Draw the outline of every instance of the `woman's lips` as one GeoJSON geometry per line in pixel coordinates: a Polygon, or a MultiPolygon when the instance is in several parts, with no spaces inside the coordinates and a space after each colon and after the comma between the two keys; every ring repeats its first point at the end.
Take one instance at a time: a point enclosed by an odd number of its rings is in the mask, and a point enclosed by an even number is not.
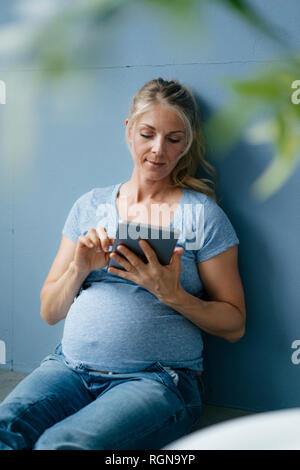
{"type": "Polygon", "coordinates": [[[164,165],[164,163],[157,163],[147,160],[146,161],[148,164],[149,165],[153,168],[158,168],[164,165]]]}

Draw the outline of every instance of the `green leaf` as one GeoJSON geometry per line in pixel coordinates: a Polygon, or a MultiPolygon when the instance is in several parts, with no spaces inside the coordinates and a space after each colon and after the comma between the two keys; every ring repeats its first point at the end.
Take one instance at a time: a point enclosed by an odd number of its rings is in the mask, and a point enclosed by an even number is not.
{"type": "Polygon", "coordinates": [[[253,120],[253,116],[257,110],[257,103],[253,102],[249,104],[248,100],[236,99],[222,108],[214,112],[211,117],[204,126],[204,131],[209,146],[212,151],[217,153],[219,158],[224,157],[228,151],[230,151],[244,132],[247,126],[253,120]]]}
{"type": "Polygon", "coordinates": [[[193,12],[197,4],[199,3],[198,0],[144,0],[144,3],[148,3],[148,4],[161,7],[168,11],[170,13],[176,15],[188,15],[192,12],[193,12]]]}
{"type": "Polygon", "coordinates": [[[292,174],[295,168],[299,162],[299,156],[290,163],[285,160],[282,155],[275,155],[275,156],[271,163],[267,168],[253,184],[251,190],[252,194],[257,200],[264,201],[280,190],[280,189],[287,181],[292,174]]]}

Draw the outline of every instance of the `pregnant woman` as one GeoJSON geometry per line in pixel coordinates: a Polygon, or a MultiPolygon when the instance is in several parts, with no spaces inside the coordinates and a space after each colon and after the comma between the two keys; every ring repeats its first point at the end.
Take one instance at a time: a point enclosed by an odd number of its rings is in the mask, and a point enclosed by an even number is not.
{"type": "Polygon", "coordinates": [[[61,341],[54,351],[6,397],[0,406],[0,449],[159,449],[189,432],[201,416],[203,355],[202,331],[234,343],[244,335],[246,314],[243,289],[238,268],[238,238],[228,218],[217,202],[209,180],[194,177],[199,166],[211,173],[215,170],[204,158],[196,102],[191,91],[176,80],[169,81],[159,78],[147,82],[135,96],[125,125],[127,143],[134,163],[131,178],[127,181],[90,190],[75,201],[64,224],[60,247],[41,292],[41,316],[51,326],[64,319],[64,329],[61,341]],[[143,261],[123,244],[118,249],[123,257],[111,251],[119,220],[131,221],[178,229],[180,236],[168,265],[161,265],[155,253],[146,240],[138,241],[148,262],[143,261]],[[124,269],[108,266],[112,256],[124,269]]]}

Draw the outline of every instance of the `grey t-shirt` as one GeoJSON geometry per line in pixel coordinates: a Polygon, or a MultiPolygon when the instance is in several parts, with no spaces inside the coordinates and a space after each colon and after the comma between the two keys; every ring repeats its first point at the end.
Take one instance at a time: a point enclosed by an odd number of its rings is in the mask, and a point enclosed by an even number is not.
{"type": "MultiPolygon", "coordinates": [[[[63,353],[71,363],[92,369],[127,373],[142,370],[158,360],[163,366],[203,370],[203,360],[202,355],[203,345],[201,329],[175,310],[159,301],[157,297],[144,288],[135,283],[108,272],[106,267],[91,272],[84,282],[80,291],[70,308],[65,321],[62,342],[63,353]]],[[[197,191],[183,188],[183,193],[170,227],[180,229],[180,237],[176,245],[186,248],[181,257],[182,268],[180,281],[185,290],[200,299],[204,290],[197,267],[197,263],[204,261],[239,243],[236,233],[225,212],[211,198],[197,191]]],[[[76,243],[79,235],[86,233],[90,228],[105,227],[109,237],[115,237],[119,219],[116,203],[116,197],[122,183],[106,187],[93,189],[76,200],[67,217],[62,232],[67,237],[76,243]]]]}

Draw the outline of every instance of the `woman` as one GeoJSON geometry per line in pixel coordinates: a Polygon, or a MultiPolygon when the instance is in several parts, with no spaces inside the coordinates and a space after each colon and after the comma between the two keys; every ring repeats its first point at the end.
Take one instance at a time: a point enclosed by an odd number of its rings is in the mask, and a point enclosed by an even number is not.
{"type": "Polygon", "coordinates": [[[146,83],[135,97],[126,124],[126,138],[135,164],[130,181],[102,188],[96,188],[81,196],[74,204],[64,225],[61,245],[41,292],[41,317],[52,325],[65,318],[63,338],[55,352],[44,359],[39,367],[23,380],[0,405],[0,449],[158,449],[189,432],[200,416],[202,407],[201,372],[203,368],[201,330],[233,342],[244,336],[245,310],[243,289],[238,271],[237,254],[238,239],[228,218],[215,201],[215,193],[206,180],[193,177],[199,164],[211,173],[213,169],[203,157],[196,103],[190,90],[175,80],[167,81],[160,78],[146,83]],[[147,241],[141,239],[140,243],[148,262],[144,262],[123,245],[119,248],[125,259],[110,251],[120,219],[180,229],[180,236],[169,265],[162,266],[147,241]],[[108,268],[108,262],[112,256],[124,269],[108,268]],[[202,300],[204,289],[210,297],[209,301],[202,300]]]}

